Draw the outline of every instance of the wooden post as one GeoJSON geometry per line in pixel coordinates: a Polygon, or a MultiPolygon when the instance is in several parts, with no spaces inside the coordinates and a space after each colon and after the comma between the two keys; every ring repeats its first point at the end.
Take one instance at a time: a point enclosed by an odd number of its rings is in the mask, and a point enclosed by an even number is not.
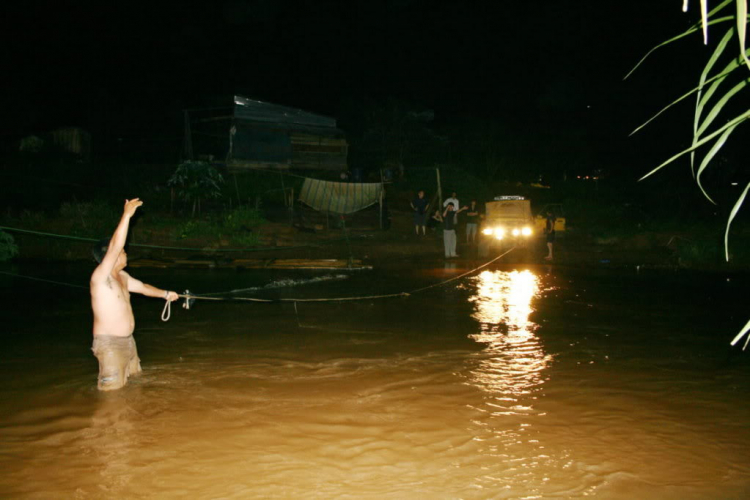
{"type": "Polygon", "coordinates": [[[238,199],[238,207],[241,208],[242,204],[242,202],[239,191],[238,186],[237,179],[237,175],[235,172],[233,175],[235,188],[237,197],[238,199]]]}
{"type": "Polygon", "coordinates": [[[284,180],[284,176],[282,172],[280,171],[279,171],[282,189],[282,195],[284,199],[284,200],[286,204],[286,190],[284,180]]]}
{"type": "Polygon", "coordinates": [[[384,189],[384,185],[383,170],[381,167],[380,171],[381,179],[381,190],[379,198],[379,208],[380,218],[379,216],[380,224],[380,228],[382,231],[384,227],[383,218],[383,205],[384,189]]]}
{"type": "Polygon", "coordinates": [[[438,196],[438,209],[442,211],[443,197],[442,199],[441,181],[440,172],[439,168],[436,167],[437,188],[438,196]]]}
{"type": "Polygon", "coordinates": [[[294,225],[294,189],[292,186],[289,200],[290,220],[290,225],[294,225]]]}

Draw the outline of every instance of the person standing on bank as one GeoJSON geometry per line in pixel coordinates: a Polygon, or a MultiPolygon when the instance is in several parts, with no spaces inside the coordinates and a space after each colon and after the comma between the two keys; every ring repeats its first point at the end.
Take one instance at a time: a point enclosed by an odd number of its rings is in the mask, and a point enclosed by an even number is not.
{"type": "Polygon", "coordinates": [[[457,198],[457,194],[454,190],[450,197],[444,200],[443,205],[444,208],[448,206],[448,204],[452,203],[455,211],[454,216],[455,219],[454,222],[457,226],[458,222],[458,217],[457,213],[460,206],[459,201],[457,198]]]}
{"type": "Polygon", "coordinates": [[[414,211],[414,222],[416,234],[419,235],[421,226],[422,235],[426,235],[426,224],[428,213],[428,209],[429,201],[425,198],[425,194],[423,190],[419,190],[417,197],[412,200],[411,206],[414,211]]]}
{"type": "Polygon", "coordinates": [[[471,200],[470,204],[467,210],[466,217],[466,237],[467,243],[476,243],[476,240],[480,215],[476,200],[471,200]]]}
{"type": "Polygon", "coordinates": [[[444,208],[448,206],[449,202],[453,204],[455,209],[457,210],[459,206],[460,206],[459,201],[456,196],[457,196],[457,192],[453,191],[450,197],[444,200],[443,205],[444,208]]]}
{"type": "Polygon", "coordinates": [[[177,292],[164,290],[144,283],[130,276],[123,270],[127,265],[127,255],[124,249],[131,219],[143,202],[137,198],[130,200],[126,200],[122,216],[111,239],[100,241],[93,249],[94,256],[99,264],[91,275],[90,284],[91,303],[94,317],[92,350],[99,362],[98,389],[104,391],[119,389],[126,384],[129,376],[141,372],[141,367],[133,335],[135,322],[130,300],[130,293],[137,293],[151,297],[162,298],[170,302],[179,299],[177,292]]]}
{"type": "Polygon", "coordinates": [[[468,209],[465,207],[455,211],[453,204],[449,203],[446,207],[441,216],[443,224],[443,235],[445,258],[458,257],[456,250],[456,233],[455,229],[457,224],[457,215],[462,211],[468,209]]]}
{"type": "Polygon", "coordinates": [[[553,260],[553,249],[556,236],[555,226],[556,218],[550,210],[546,214],[546,224],[545,226],[546,242],[548,250],[548,255],[543,259],[548,260],[553,260]]]}

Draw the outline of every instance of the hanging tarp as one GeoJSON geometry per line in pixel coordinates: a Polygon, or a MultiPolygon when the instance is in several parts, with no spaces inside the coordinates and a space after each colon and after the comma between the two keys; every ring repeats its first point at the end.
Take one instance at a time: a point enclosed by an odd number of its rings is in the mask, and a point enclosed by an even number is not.
{"type": "Polygon", "coordinates": [[[382,190],[382,183],[352,183],[332,182],[307,178],[304,182],[298,199],[313,209],[326,213],[341,214],[350,214],[361,210],[379,202],[382,190]]]}

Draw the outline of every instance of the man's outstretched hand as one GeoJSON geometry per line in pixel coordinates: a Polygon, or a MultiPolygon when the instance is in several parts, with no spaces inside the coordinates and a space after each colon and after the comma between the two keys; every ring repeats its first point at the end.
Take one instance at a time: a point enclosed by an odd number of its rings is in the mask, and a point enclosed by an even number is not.
{"type": "Polygon", "coordinates": [[[136,211],[138,207],[144,204],[139,198],[136,198],[131,200],[125,200],[124,210],[123,215],[128,217],[132,217],[136,211]]]}

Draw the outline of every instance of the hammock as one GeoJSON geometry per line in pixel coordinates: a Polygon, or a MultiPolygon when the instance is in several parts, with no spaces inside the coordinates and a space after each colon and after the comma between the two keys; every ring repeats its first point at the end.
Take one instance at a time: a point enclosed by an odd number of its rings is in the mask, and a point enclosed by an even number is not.
{"type": "Polygon", "coordinates": [[[332,182],[313,179],[308,178],[304,181],[300,195],[299,200],[317,211],[335,214],[350,214],[361,210],[379,202],[382,191],[382,183],[352,183],[332,182]]]}

